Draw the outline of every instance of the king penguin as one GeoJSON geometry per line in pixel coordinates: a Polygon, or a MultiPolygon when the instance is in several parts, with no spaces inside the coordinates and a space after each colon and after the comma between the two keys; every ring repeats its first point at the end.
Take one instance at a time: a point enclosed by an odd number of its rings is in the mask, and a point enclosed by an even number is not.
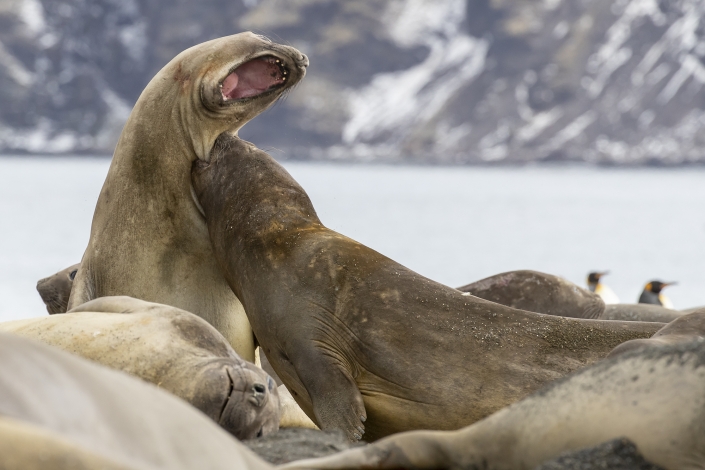
{"type": "Polygon", "coordinates": [[[587,279],[587,284],[590,291],[595,293],[607,304],[615,304],[619,303],[619,300],[615,293],[607,286],[600,283],[601,276],[608,275],[609,271],[602,272],[590,272],[587,279]]]}
{"type": "Polygon", "coordinates": [[[665,295],[661,294],[661,290],[667,286],[677,284],[674,282],[665,283],[657,280],[654,280],[647,283],[639,298],[639,303],[659,305],[669,309],[674,309],[672,302],[665,295]]]}

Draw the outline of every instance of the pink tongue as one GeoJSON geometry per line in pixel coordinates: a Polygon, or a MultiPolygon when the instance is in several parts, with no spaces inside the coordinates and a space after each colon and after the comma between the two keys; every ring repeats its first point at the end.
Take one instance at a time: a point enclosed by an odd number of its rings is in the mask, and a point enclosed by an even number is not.
{"type": "Polygon", "coordinates": [[[233,100],[257,95],[267,90],[273,86],[284,82],[279,67],[270,59],[262,58],[260,59],[254,59],[243,64],[234,70],[222,83],[222,93],[225,99],[233,100]]]}

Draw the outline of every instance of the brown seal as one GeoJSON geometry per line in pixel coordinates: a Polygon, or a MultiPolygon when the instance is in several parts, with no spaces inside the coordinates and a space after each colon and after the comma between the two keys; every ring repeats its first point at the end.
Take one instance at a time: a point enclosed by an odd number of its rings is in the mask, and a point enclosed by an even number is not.
{"type": "Polygon", "coordinates": [[[596,319],[601,315],[605,308],[605,303],[599,296],[568,281],[557,276],[530,270],[519,270],[498,274],[458,288],[461,291],[497,303],[519,309],[533,312],[567,317],[596,319]]]}
{"type": "Polygon", "coordinates": [[[424,469],[530,469],[564,452],[594,446],[609,440],[625,437],[633,442],[646,460],[667,469],[703,468],[705,460],[705,435],[702,431],[702,418],[705,408],[702,392],[705,387],[705,340],[697,339],[690,342],[656,349],[642,349],[602,361],[550,385],[527,398],[473,425],[457,431],[417,431],[391,436],[377,443],[319,459],[299,461],[286,465],[281,469],[340,469],[344,468],[387,469],[407,468],[424,469]]]}
{"type": "Polygon", "coordinates": [[[271,364],[301,407],[323,430],[342,429],[350,439],[359,439],[366,426],[365,439],[373,440],[395,432],[412,429],[456,429],[476,421],[538,389],[542,385],[606,356],[618,344],[629,339],[651,336],[661,325],[648,323],[608,322],[551,316],[522,311],[463,294],[457,290],[429,280],[374,251],[322,225],[306,193],[277,162],[251,144],[225,134],[217,142],[209,163],[194,164],[193,187],[203,208],[214,251],[233,290],[242,301],[259,342],[271,364]]]}
{"type": "Polygon", "coordinates": [[[0,450],[7,448],[6,434],[14,435],[16,444],[31,447],[14,449],[10,453],[0,452],[0,469],[63,469],[97,468],[116,469],[224,470],[228,469],[263,470],[272,468],[202,413],[183,401],[153,385],[44,344],[8,333],[0,333],[0,450]]]}
{"type": "Polygon", "coordinates": [[[619,345],[611,352],[609,356],[614,356],[641,347],[656,347],[690,341],[694,339],[701,338],[705,339],[705,308],[691,313],[683,315],[669,323],[659,330],[650,339],[636,339],[625,342],[619,345]]]}
{"type": "Polygon", "coordinates": [[[684,315],[684,312],[668,309],[658,305],[642,304],[611,304],[605,306],[604,312],[600,315],[599,319],[606,320],[635,321],[668,323],[684,315]]]}
{"type": "Polygon", "coordinates": [[[217,330],[199,317],[174,307],[151,303],[127,297],[104,297],[86,303],[66,314],[0,323],[0,330],[40,341],[97,362],[105,366],[123,371],[157,385],[192,404],[239,439],[254,438],[277,430],[279,423],[279,401],[275,381],[258,367],[241,359],[217,330]]]}
{"type": "Polygon", "coordinates": [[[234,132],[271,105],[284,93],[303,78],[309,60],[296,49],[274,43],[264,37],[249,33],[241,33],[200,44],[182,52],[164,67],[148,84],[136,103],[119,139],[110,168],[96,205],[89,242],[71,294],[69,309],[98,297],[123,295],[174,306],[201,316],[223,334],[240,356],[254,362],[254,344],[251,330],[241,305],[222,276],[212,252],[205,223],[193,196],[190,181],[191,164],[196,160],[207,160],[214,141],[224,131],[234,132]]]}
{"type": "Polygon", "coordinates": [[[37,282],[36,288],[50,315],[57,314],[66,313],[73,282],[80,266],[80,263],[64,269],[48,277],[41,279],[37,282]]]}

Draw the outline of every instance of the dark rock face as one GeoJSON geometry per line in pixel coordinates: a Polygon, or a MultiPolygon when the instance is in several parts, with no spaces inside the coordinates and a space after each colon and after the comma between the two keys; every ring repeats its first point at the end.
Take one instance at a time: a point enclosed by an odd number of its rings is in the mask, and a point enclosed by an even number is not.
{"type": "Polygon", "coordinates": [[[443,163],[553,161],[580,161],[615,164],[673,164],[705,161],[705,95],[700,91],[705,80],[705,39],[701,22],[705,9],[703,0],[642,1],[638,0],[557,0],[516,2],[504,0],[290,0],[247,0],[200,2],[153,0],[0,0],[0,151],[110,153],[131,106],[154,73],[182,49],[212,38],[249,29],[291,44],[308,54],[312,62],[307,78],[288,98],[244,128],[241,135],[261,146],[273,146],[283,151],[279,158],[415,161],[443,163]]]}
{"type": "Polygon", "coordinates": [[[536,467],[535,470],[592,470],[599,469],[622,470],[663,470],[662,468],[646,461],[632,442],[624,438],[609,441],[592,448],[565,453],[536,467]]]}
{"type": "Polygon", "coordinates": [[[274,464],[282,464],[297,460],[325,456],[351,448],[363,445],[362,443],[350,443],[341,432],[325,432],[311,429],[299,428],[284,428],[275,433],[260,438],[243,441],[246,446],[265,460],[274,464]]]}

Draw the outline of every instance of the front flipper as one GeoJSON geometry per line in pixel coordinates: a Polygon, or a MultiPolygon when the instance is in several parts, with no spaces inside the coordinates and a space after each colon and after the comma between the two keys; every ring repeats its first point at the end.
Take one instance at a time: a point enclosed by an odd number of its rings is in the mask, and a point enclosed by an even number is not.
{"type": "Polygon", "coordinates": [[[362,397],[349,369],[339,359],[334,357],[334,354],[311,345],[307,347],[298,349],[303,352],[294,361],[297,374],[310,396],[317,424],[323,431],[339,429],[343,431],[349,440],[354,441],[360,440],[365,431],[363,423],[367,417],[362,397]]]}

